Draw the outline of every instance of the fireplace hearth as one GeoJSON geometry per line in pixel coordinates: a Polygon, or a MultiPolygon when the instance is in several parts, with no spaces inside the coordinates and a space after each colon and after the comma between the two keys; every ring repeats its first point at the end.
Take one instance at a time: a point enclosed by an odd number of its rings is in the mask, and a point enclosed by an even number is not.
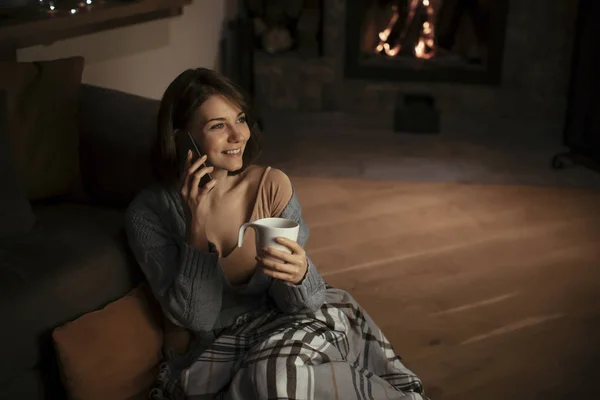
{"type": "Polygon", "coordinates": [[[346,26],[345,77],[391,81],[430,81],[499,84],[501,79],[508,0],[357,0],[347,3],[346,26]]]}

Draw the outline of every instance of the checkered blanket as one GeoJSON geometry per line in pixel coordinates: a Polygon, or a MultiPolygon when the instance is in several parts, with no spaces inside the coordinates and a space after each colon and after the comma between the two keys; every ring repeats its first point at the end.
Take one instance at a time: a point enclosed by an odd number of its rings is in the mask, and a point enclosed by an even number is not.
{"type": "Polygon", "coordinates": [[[348,293],[340,289],[328,288],[325,303],[317,313],[306,313],[287,315],[272,309],[255,318],[241,322],[220,334],[212,344],[184,370],[171,379],[167,364],[163,367],[159,379],[159,385],[153,391],[154,399],[225,399],[229,400],[298,399],[426,399],[420,379],[404,365],[380,330],[366,313],[348,293]]]}

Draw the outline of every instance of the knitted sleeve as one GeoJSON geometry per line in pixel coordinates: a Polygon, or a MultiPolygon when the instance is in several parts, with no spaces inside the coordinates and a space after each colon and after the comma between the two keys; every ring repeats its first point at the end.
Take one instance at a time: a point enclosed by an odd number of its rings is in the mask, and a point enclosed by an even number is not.
{"type": "Polygon", "coordinates": [[[200,251],[187,243],[181,238],[175,238],[168,230],[157,212],[137,202],[128,208],[125,221],[126,231],[130,247],[163,311],[170,320],[175,324],[197,332],[212,331],[221,309],[223,280],[217,253],[200,251]]]}

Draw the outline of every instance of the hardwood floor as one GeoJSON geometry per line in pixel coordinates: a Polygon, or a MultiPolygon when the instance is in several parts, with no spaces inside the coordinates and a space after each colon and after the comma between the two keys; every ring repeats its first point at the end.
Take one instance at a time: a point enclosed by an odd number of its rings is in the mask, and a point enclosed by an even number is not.
{"type": "Polygon", "coordinates": [[[321,178],[291,175],[312,233],[306,249],[328,283],[349,291],[380,326],[406,364],[423,379],[427,393],[433,400],[484,399],[531,399],[600,398],[600,263],[600,191],[564,188],[386,181],[343,178],[321,178]]]}

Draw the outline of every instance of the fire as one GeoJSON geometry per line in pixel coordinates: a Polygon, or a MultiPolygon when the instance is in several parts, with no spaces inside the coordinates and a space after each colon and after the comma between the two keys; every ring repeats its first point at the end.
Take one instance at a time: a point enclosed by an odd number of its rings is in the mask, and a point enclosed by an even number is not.
{"type": "Polygon", "coordinates": [[[435,54],[435,27],[434,23],[435,15],[435,8],[431,5],[429,0],[422,0],[423,7],[426,7],[427,17],[427,21],[423,22],[418,43],[415,47],[414,52],[415,56],[419,58],[428,59],[432,58],[435,54]]]}
{"type": "Polygon", "coordinates": [[[431,4],[433,0],[410,0],[409,9],[406,20],[401,32],[397,34],[394,47],[389,41],[390,35],[398,22],[399,13],[396,5],[392,7],[393,14],[384,30],[379,33],[379,42],[375,48],[376,53],[380,53],[384,52],[387,56],[394,56],[398,54],[406,40],[409,28],[413,24],[416,13],[422,7],[426,14],[426,18],[419,30],[419,36],[416,44],[413,49],[413,53],[415,57],[423,59],[429,59],[435,55],[436,46],[435,45],[435,27],[434,23],[435,15],[435,7],[431,4]]]}

